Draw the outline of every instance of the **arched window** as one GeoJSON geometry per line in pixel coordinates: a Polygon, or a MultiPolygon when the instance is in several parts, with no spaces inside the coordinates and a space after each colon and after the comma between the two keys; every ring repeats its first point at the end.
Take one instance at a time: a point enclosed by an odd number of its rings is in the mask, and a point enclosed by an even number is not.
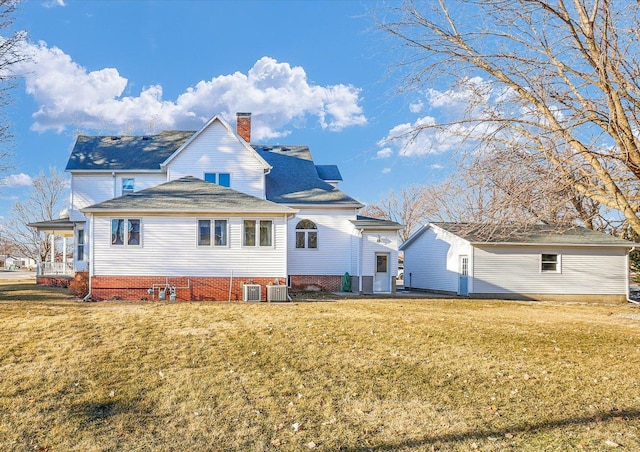
{"type": "Polygon", "coordinates": [[[304,248],[313,249],[317,249],[318,243],[317,226],[313,221],[305,219],[300,221],[296,226],[296,248],[300,249],[304,248]]]}

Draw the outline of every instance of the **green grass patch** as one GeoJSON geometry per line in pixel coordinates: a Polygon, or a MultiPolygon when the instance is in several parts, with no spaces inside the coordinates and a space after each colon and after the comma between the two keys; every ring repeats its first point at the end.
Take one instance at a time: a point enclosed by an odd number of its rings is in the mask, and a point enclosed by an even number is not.
{"type": "Polygon", "coordinates": [[[629,450],[640,449],[640,390],[638,380],[640,365],[640,309],[631,305],[529,303],[477,300],[359,298],[283,304],[198,302],[190,303],[119,302],[82,303],[69,298],[64,290],[26,284],[0,285],[0,450],[354,450],[599,450],[617,446],[629,450]]]}

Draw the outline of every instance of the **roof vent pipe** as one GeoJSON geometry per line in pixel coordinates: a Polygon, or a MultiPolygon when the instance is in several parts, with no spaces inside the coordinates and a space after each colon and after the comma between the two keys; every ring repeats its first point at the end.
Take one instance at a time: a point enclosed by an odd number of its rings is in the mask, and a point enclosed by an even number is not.
{"type": "Polygon", "coordinates": [[[252,142],[251,141],[251,113],[237,112],[237,134],[242,138],[248,143],[252,142]]]}

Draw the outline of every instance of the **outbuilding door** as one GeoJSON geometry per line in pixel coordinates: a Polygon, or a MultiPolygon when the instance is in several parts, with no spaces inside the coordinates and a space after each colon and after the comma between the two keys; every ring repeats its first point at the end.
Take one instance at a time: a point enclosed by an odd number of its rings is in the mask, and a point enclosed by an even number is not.
{"type": "Polygon", "coordinates": [[[468,286],[469,265],[468,256],[462,254],[459,258],[459,283],[458,294],[462,296],[468,296],[469,293],[468,286]]]}
{"type": "Polygon", "coordinates": [[[373,292],[387,293],[391,291],[391,277],[389,267],[389,253],[375,253],[375,270],[373,288],[373,292]]]}

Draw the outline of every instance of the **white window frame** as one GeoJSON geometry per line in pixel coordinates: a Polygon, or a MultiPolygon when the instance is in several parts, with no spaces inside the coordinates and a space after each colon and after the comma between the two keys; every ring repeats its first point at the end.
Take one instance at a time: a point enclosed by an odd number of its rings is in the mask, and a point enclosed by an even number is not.
{"type": "Polygon", "coordinates": [[[546,252],[540,254],[539,265],[539,269],[540,273],[562,273],[562,257],[560,253],[554,252],[546,252]],[[549,264],[550,263],[555,263],[556,265],[555,270],[544,269],[543,267],[545,263],[549,264]],[[557,256],[555,261],[548,260],[544,260],[544,256],[557,256]]]}
{"type": "Polygon", "coordinates": [[[214,177],[214,181],[209,181],[207,182],[213,183],[217,185],[220,185],[219,181],[220,177],[221,174],[228,175],[229,179],[229,186],[223,186],[229,188],[231,187],[231,181],[232,177],[231,173],[227,172],[206,172],[204,173],[203,174],[203,180],[207,181],[206,180],[207,175],[210,175],[214,177]]]}
{"type": "Polygon", "coordinates": [[[211,247],[218,248],[229,248],[230,239],[229,234],[230,222],[228,218],[196,218],[196,246],[199,248],[207,248],[211,247]],[[226,225],[225,229],[225,233],[226,243],[223,245],[216,245],[215,234],[215,227],[217,221],[225,221],[226,225]],[[202,245],[199,243],[200,239],[200,221],[209,221],[210,231],[210,243],[207,245],[202,245]]]}
{"type": "Polygon", "coordinates": [[[296,223],[296,225],[294,228],[294,249],[299,250],[306,250],[317,251],[319,248],[319,231],[318,224],[312,220],[303,218],[296,223]],[[306,228],[302,229],[298,229],[298,225],[304,221],[309,221],[315,225],[315,229],[310,229],[306,228]],[[309,247],[309,233],[314,232],[316,235],[316,247],[314,248],[309,247]],[[299,232],[304,234],[304,247],[297,247],[298,243],[297,236],[299,232]]]}
{"type": "Polygon", "coordinates": [[[138,248],[142,247],[143,235],[142,228],[143,230],[143,225],[142,218],[138,217],[111,217],[109,223],[110,229],[109,227],[110,246],[118,248],[123,247],[129,247],[138,248]],[[119,244],[113,243],[113,220],[122,220],[124,225],[123,236],[123,243],[119,244]],[[139,237],[138,244],[129,244],[129,221],[138,221],[139,223],[139,232],[138,230],[139,237]]]}
{"type": "Polygon", "coordinates": [[[78,228],[76,231],[76,244],[75,249],[76,255],[76,261],[85,261],[86,237],[86,232],[84,228],[78,228]],[[83,249],[80,253],[80,246],[83,249]],[[80,239],[82,235],[82,242],[80,239]]]}
{"type": "Polygon", "coordinates": [[[241,246],[244,248],[250,248],[273,249],[275,246],[275,223],[274,219],[270,218],[245,218],[241,220],[241,246]],[[271,230],[270,245],[260,245],[261,240],[260,227],[260,222],[267,221],[271,223],[271,230]],[[255,226],[255,245],[249,245],[245,244],[245,222],[252,221],[255,226]]]}
{"type": "Polygon", "coordinates": [[[135,178],[131,177],[123,177],[121,181],[121,185],[122,195],[134,193],[135,189],[135,178]],[[125,181],[131,181],[130,188],[125,189],[125,181]]]}

